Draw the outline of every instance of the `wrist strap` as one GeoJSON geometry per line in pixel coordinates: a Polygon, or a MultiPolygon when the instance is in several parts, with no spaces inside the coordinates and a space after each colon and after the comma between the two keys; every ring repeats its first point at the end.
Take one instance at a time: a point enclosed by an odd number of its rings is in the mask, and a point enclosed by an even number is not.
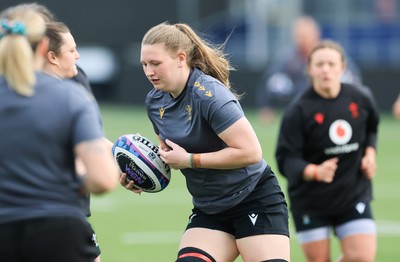
{"type": "Polygon", "coordinates": [[[193,153],[190,153],[189,163],[189,167],[192,168],[193,168],[193,153]]]}
{"type": "Polygon", "coordinates": [[[200,154],[194,153],[193,152],[191,160],[191,164],[192,168],[199,168],[201,167],[200,154]]]}
{"type": "Polygon", "coordinates": [[[318,165],[314,165],[313,173],[313,177],[312,175],[314,181],[319,181],[318,169],[318,165]]]}

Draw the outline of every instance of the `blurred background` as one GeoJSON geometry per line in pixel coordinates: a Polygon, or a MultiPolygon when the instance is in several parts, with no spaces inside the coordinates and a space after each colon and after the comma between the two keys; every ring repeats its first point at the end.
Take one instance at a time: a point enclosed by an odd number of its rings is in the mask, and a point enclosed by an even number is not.
{"type": "MultiPolygon", "coordinates": [[[[140,41],[146,31],[152,26],[164,21],[188,23],[210,41],[216,44],[222,44],[228,39],[226,49],[230,55],[230,59],[237,70],[232,72],[231,79],[235,89],[246,94],[242,101],[244,107],[254,106],[257,85],[263,72],[270,66],[280,59],[282,54],[288,49],[292,48],[291,27],[294,19],[302,14],[310,15],[320,24],[323,38],[331,38],[341,43],[348,54],[360,68],[364,84],[371,88],[382,111],[388,111],[399,93],[400,71],[400,0],[215,0],[211,1],[189,0],[149,0],[143,1],[121,0],[98,0],[94,1],[84,0],[38,0],[37,3],[43,4],[53,11],[58,19],[66,23],[71,29],[77,43],[81,57],[78,62],[90,78],[95,94],[99,101],[133,104],[143,104],[146,93],[152,88],[143,74],[140,62],[140,41]]],[[[0,9],[28,1],[1,0],[0,9]]]]}
{"type": "MultiPolygon", "coordinates": [[[[378,238],[379,244],[377,260],[385,262],[400,261],[400,213],[397,208],[400,198],[398,187],[400,180],[398,168],[400,140],[399,123],[388,113],[400,90],[400,0],[198,0],[36,0],[47,7],[62,21],[69,26],[76,40],[81,57],[78,61],[89,77],[96,97],[100,102],[105,130],[108,138],[113,141],[123,134],[138,132],[155,141],[155,136],[144,108],[144,100],[147,93],[153,88],[144,75],[140,62],[140,41],[149,28],[164,21],[188,23],[205,38],[216,44],[226,43],[226,50],[229,54],[230,60],[237,70],[231,73],[231,83],[241,93],[245,93],[242,103],[263,147],[263,153],[273,170],[277,170],[273,155],[278,131],[278,122],[271,123],[267,128],[257,119],[256,104],[257,88],[264,72],[283,59],[288,50],[293,50],[292,26],[295,19],[303,15],[312,16],[320,26],[322,38],[332,38],[343,45],[348,55],[360,69],[363,83],[371,88],[382,112],[382,122],[379,135],[378,173],[374,185],[375,200],[373,205],[378,225],[378,238]]],[[[141,261],[174,261],[180,237],[191,208],[191,198],[186,189],[183,176],[174,169],[170,185],[165,191],[155,194],[134,195],[120,186],[112,193],[105,196],[94,196],[91,203],[92,215],[90,220],[98,236],[102,252],[102,261],[120,262],[141,261]]],[[[305,261],[290,222],[292,261],[305,261]]],[[[0,10],[10,6],[30,1],[0,0],[0,10]]],[[[333,242],[333,258],[338,257],[340,253],[338,243],[333,242]]],[[[278,175],[282,187],[286,189],[286,181],[278,175]]]]}

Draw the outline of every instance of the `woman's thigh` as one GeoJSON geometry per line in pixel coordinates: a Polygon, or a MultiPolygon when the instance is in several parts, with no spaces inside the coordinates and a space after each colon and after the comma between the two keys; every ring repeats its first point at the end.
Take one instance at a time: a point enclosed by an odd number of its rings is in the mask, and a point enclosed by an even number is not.
{"type": "Polygon", "coordinates": [[[223,231],[215,230],[204,228],[191,228],[186,230],[181,240],[179,248],[180,249],[187,247],[194,247],[202,250],[206,252],[213,257],[216,261],[221,262],[232,262],[238,257],[239,253],[234,236],[223,231]]]}
{"type": "Polygon", "coordinates": [[[271,259],[282,259],[290,262],[290,241],[288,236],[282,235],[270,235],[260,235],[242,238],[237,240],[237,245],[239,249],[243,261],[250,262],[263,261],[271,259]]]}

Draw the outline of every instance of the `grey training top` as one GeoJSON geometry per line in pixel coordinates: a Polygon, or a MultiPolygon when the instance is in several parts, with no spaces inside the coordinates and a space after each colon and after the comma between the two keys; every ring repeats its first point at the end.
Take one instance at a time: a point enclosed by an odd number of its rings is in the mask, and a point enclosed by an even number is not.
{"type": "MultiPolygon", "coordinates": [[[[235,97],[221,82],[210,76],[206,75],[197,69],[193,69],[184,90],[177,98],[173,98],[169,93],[154,89],[147,94],[146,103],[147,111],[156,133],[164,140],[168,139],[184,148],[187,152],[198,153],[213,152],[228,147],[217,135],[222,132],[244,116],[243,110],[235,97]]],[[[262,159],[259,163],[242,168],[227,170],[201,168],[197,169],[186,168],[181,170],[185,177],[188,189],[193,197],[194,206],[209,214],[217,213],[232,207],[242,201],[253,190],[267,166],[266,162],[262,159]]]]}
{"type": "Polygon", "coordinates": [[[37,81],[34,96],[26,97],[17,94],[8,86],[4,78],[0,76],[0,198],[0,223],[49,216],[74,216],[85,217],[85,212],[81,205],[82,196],[79,192],[82,186],[82,182],[75,174],[73,147],[81,142],[101,138],[103,134],[93,102],[89,99],[84,90],[72,81],[61,81],[42,73],[36,73],[37,81]]]}

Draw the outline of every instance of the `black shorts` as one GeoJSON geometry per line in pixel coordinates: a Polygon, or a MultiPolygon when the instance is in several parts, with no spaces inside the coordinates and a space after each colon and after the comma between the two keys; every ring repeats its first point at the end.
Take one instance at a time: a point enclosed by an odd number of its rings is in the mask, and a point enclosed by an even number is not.
{"type": "Polygon", "coordinates": [[[96,257],[100,255],[101,253],[100,247],[97,239],[97,236],[92,227],[89,223],[88,223],[90,230],[89,235],[90,243],[95,247],[96,253],[96,257]]]}
{"type": "Polygon", "coordinates": [[[288,223],[288,211],[286,202],[283,193],[280,191],[271,195],[267,193],[269,188],[279,186],[275,176],[267,180],[262,179],[250,195],[238,205],[220,213],[214,214],[206,214],[197,208],[193,208],[186,229],[195,228],[199,227],[222,231],[230,234],[234,236],[238,239],[250,236],[268,234],[276,234],[289,236],[288,223]]]}
{"type": "Polygon", "coordinates": [[[348,210],[339,213],[335,215],[329,216],[324,216],[323,214],[319,215],[297,214],[293,214],[293,219],[296,227],[296,231],[298,232],[327,226],[334,227],[345,223],[353,220],[362,219],[373,219],[370,203],[365,203],[359,202],[353,207],[348,210]]]}
{"type": "Polygon", "coordinates": [[[1,261],[15,261],[34,262],[38,261],[45,262],[72,262],[92,262],[97,256],[97,252],[95,247],[88,236],[92,233],[89,224],[83,219],[72,217],[46,217],[7,223],[5,224],[0,224],[0,255],[1,261]]]}

